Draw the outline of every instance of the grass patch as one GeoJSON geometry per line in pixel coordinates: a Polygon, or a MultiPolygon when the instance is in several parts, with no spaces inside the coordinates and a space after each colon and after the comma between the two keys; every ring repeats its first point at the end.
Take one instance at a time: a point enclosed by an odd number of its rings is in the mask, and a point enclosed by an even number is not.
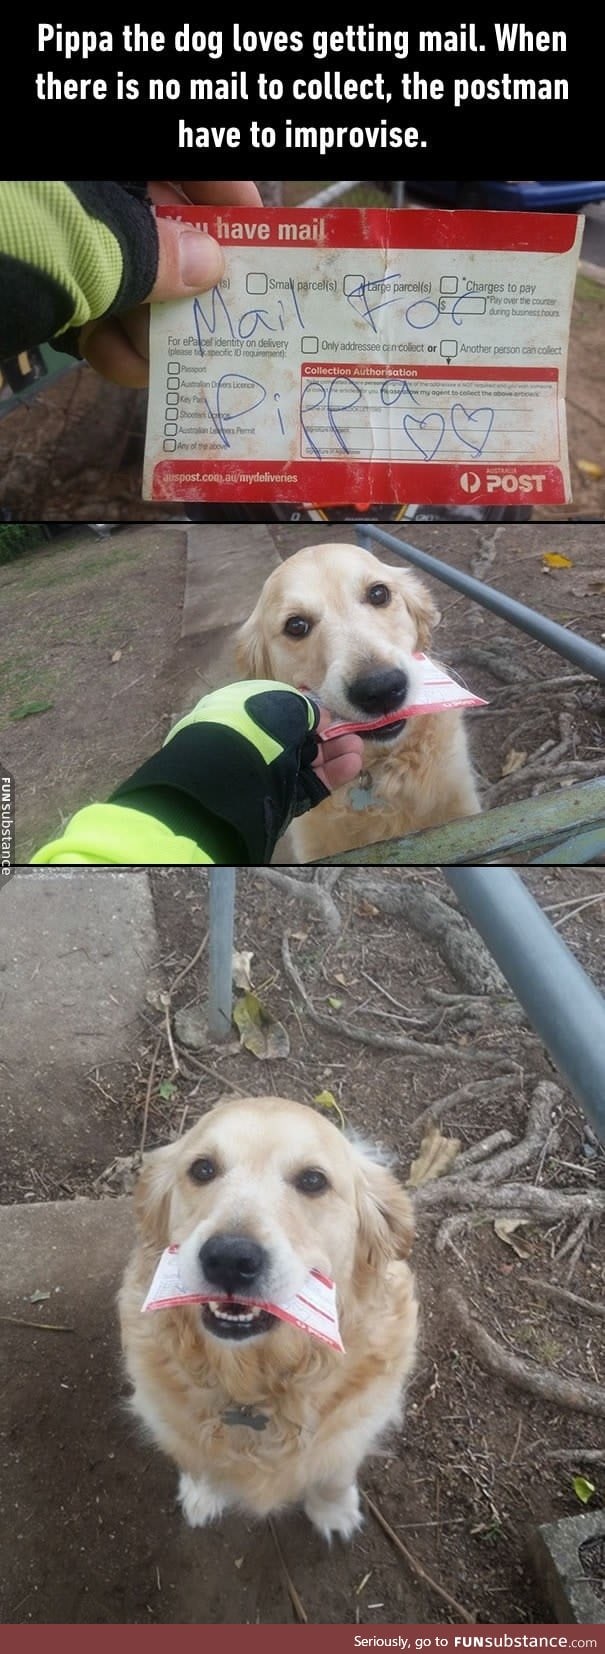
{"type": "Polygon", "coordinates": [[[579,273],[576,283],[575,295],[577,300],[586,300],[598,303],[602,305],[605,304],[605,286],[579,273]]]}
{"type": "Polygon", "coordinates": [[[33,701],[22,704],[11,712],[10,716],[12,721],[16,721],[44,713],[54,708],[54,702],[33,701]]]}

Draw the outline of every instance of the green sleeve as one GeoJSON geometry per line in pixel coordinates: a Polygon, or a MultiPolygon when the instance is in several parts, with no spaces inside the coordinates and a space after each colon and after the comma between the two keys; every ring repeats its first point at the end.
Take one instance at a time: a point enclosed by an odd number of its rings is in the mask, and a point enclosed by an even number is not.
{"type": "Polygon", "coordinates": [[[144,182],[0,181],[0,359],[54,340],[77,355],[77,332],[86,322],[133,307],[146,298],[154,283],[158,261],[158,233],[144,182]]]}
{"type": "Polygon", "coordinates": [[[32,863],[50,865],[171,865],[213,865],[213,857],[193,839],[174,831],[163,822],[137,809],[108,803],[90,805],[79,811],[71,820],[60,837],[46,845],[33,856],[32,863]]]}

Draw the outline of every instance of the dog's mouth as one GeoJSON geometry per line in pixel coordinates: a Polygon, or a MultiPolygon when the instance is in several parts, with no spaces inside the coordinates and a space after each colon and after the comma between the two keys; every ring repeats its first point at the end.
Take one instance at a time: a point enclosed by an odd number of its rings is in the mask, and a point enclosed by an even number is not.
{"type": "Polygon", "coordinates": [[[212,1300],[201,1306],[201,1317],[204,1328],[218,1338],[240,1341],[266,1332],[276,1325],[278,1318],[260,1306],[234,1299],[212,1300]]]}
{"type": "Polygon", "coordinates": [[[400,714],[395,716],[391,715],[384,724],[376,723],[372,721],[366,733],[363,724],[359,724],[359,732],[364,740],[386,742],[397,739],[407,732],[407,718],[400,714]]]}

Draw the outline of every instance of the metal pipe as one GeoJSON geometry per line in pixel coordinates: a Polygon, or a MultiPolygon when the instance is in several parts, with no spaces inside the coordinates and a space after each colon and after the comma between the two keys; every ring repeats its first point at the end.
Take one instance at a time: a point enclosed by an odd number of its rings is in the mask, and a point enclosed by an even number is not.
{"type": "Polygon", "coordinates": [[[209,869],[209,984],[207,1018],[208,1032],[211,1038],[218,1041],[226,1039],[231,1032],[233,996],[232,984],[235,887],[235,868],[209,869]]]}
{"type": "Polygon", "coordinates": [[[549,619],[516,600],[472,577],[455,569],[426,553],[372,524],[365,524],[356,528],[360,543],[377,542],[436,578],[457,590],[580,667],[601,682],[605,682],[605,650],[596,644],[576,635],[567,628],[549,619]]]}
{"type": "Polygon", "coordinates": [[[343,194],[360,186],[361,181],[336,181],[314,195],[305,199],[303,204],[305,208],[320,209],[328,206],[341,198],[343,194]]]}
{"type": "Polygon", "coordinates": [[[530,1020],[601,1140],[605,1143],[605,1000],[548,920],[516,872],[508,868],[461,868],[444,870],[445,879],[456,896],[464,913],[483,939],[530,1020]]]}

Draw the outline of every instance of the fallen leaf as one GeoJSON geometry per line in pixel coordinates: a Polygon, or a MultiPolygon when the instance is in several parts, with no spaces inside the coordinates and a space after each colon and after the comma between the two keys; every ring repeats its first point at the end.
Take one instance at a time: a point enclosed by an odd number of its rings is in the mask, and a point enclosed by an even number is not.
{"type": "Polygon", "coordinates": [[[233,1012],[233,1019],[239,1031],[241,1044],[261,1060],[286,1057],[289,1053],[289,1037],[284,1026],[273,1019],[253,993],[247,993],[236,1000],[233,1012]]]}
{"type": "Polygon", "coordinates": [[[550,568],[569,568],[573,566],[572,560],[559,553],[545,553],[542,558],[543,564],[550,568]]]}
{"type": "Polygon", "coordinates": [[[246,992],[252,989],[251,975],[251,963],[253,955],[252,951],[242,951],[234,950],[232,958],[232,975],[234,986],[246,992]]]}
{"type": "Polygon", "coordinates": [[[327,1110],[332,1108],[338,1116],[340,1128],[345,1129],[345,1120],[343,1112],[333,1094],[328,1090],[323,1090],[314,1096],[313,1101],[318,1105],[327,1110]]]}
{"type": "Polygon", "coordinates": [[[364,898],[359,902],[356,910],[359,915],[365,917],[374,917],[378,916],[380,910],[366,899],[364,898]]]}
{"type": "Polygon", "coordinates": [[[51,1291],[37,1290],[28,1298],[30,1303],[34,1304],[48,1300],[51,1296],[51,1291]]]}
{"type": "Polygon", "coordinates": [[[603,467],[594,461],[580,459],[575,462],[578,469],[585,475],[595,480],[599,480],[605,475],[605,471],[603,467]]]}
{"type": "Polygon", "coordinates": [[[333,997],[328,997],[328,1004],[332,1010],[339,1010],[342,1006],[343,1002],[341,999],[333,997]]]}
{"type": "Polygon", "coordinates": [[[512,774],[524,764],[527,758],[527,751],[516,749],[513,746],[509,751],[501,769],[501,773],[502,777],[512,774]]]}
{"type": "Polygon", "coordinates": [[[117,663],[121,660],[122,656],[122,649],[116,649],[111,656],[111,664],[117,663]]]}
{"type": "Polygon", "coordinates": [[[572,1484],[576,1495],[582,1504],[587,1505],[595,1492],[595,1485],[581,1475],[576,1475],[572,1477],[572,1484]]]}
{"type": "Polygon", "coordinates": [[[419,1155],[412,1163],[407,1183],[414,1187],[443,1175],[447,1170],[460,1151],[461,1141],[443,1136],[437,1127],[433,1127],[421,1141],[419,1155]]]}
{"type": "Polygon", "coordinates": [[[54,703],[48,702],[33,702],[23,704],[10,714],[11,721],[15,721],[41,714],[54,708],[54,703]]]}
{"type": "Polygon", "coordinates": [[[234,1566],[238,1569],[242,1567],[244,1560],[243,1556],[237,1559],[234,1559],[234,1566]]]}
{"type": "Polygon", "coordinates": [[[170,1081],[162,1081],[158,1089],[159,1091],[159,1096],[162,1100],[171,1101],[176,1093],[176,1086],[170,1081]]]}
{"type": "Polygon", "coordinates": [[[528,1220],[519,1218],[515,1219],[497,1218],[494,1222],[494,1231],[498,1238],[513,1249],[518,1256],[523,1259],[529,1258],[531,1254],[520,1246],[513,1237],[517,1228],[526,1224],[528,1220]]]}

